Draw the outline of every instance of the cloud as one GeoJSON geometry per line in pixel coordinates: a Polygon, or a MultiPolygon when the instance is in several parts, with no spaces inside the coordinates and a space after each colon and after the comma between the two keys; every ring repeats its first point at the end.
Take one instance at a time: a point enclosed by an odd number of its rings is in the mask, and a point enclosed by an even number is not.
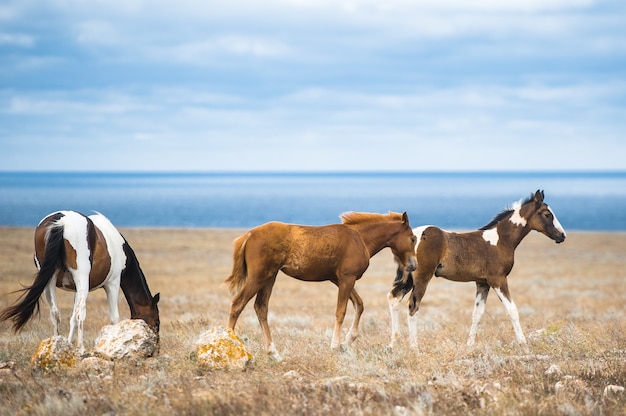
{"type": "Polygon", "coordinates": [[[76,39],[79,44],[92,45],[100,45],[109,46],[113,45],[118,46],[123,43],[123,39],[114,25],[106,21],[98,20],[87,20],[78,24],[76,28],[76,39]]]}
{"type": "Polygon", "coordinates": [[[3,45],[22,47],[27,47],[25,48],[31,47],[35,45],[35,39],[31,36],[20,34],[0,33],[0,46],[3,45]]]}
{"type": "Polygon", "coordinates": [[[0,58],[4,65],[0,101],[0,143],[51,140],[67,147],[96,148],[103,158],[98,170],[120,165],[113,153],[148,152],[143,169],[224,169],[231,168],[270,169],[278,166],[312,169],[337,168],[384,169],[418,166],[432,169],[518,166],[551,167],[560,151],[559,167],[590,166],[624,166],[617,156],[624,130],[626,85],[623,80],[626,16],[622,2],[599,2],[580,0],[481,0],[463,1],[441,0],[319,0],[217,1],[210,4],[199,1],[134,0],[122,2],[69,0],[59,1],[19,0],[0,7],[0,58]],[[541,153],[532,163],[532,149],[541,153]],[[575,148],[584,155],[570,153],[575,148]]]}

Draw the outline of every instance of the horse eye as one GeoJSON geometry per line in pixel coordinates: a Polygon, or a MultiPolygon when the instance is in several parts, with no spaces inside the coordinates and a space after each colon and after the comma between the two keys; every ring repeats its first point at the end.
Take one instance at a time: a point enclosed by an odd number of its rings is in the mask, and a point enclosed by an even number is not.
{"type": "Polygon", "coordinates": [[[551,217],[552,219],[552,215],[549,211],[544,214],[546,218],[550,219],[551,217]]]}

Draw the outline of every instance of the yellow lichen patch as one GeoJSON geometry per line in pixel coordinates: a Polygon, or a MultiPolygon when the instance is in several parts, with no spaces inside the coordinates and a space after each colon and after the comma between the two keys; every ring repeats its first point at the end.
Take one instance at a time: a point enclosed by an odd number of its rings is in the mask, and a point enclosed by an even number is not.
{"type": "Polygon", "coordinates": [[[35,369],[39,369],[47,372],[54,369],[67,368],[71,368],[75,366],[78,359],[78,354],[74,347],[63,337],[59,336],[55,336],[42,341],[39,345],[37,350],[31,358],[31,367],[35,369]]]}
{"type": "Polygon", "coordinates": [[[198,362],[201,366],[212,369],[245,368],[246,364],[252,359],[252,356],[247,350],[244,345],[231,329],[226,329],[222,327],[217,327],[203,333],[199,338],[198,344],[196,352],[198,362]]]}

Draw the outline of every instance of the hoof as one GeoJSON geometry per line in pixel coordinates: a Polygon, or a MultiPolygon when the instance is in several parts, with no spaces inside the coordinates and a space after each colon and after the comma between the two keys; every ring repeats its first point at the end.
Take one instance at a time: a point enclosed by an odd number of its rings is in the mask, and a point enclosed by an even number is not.
{"type": "Polygon", "coordinates": [[[281,362],[283,359],[283,358],[278,352],[274,344],[273,343],[268,347],[267,352],[271,359],[272,359],[277,362],[281,362]]]}

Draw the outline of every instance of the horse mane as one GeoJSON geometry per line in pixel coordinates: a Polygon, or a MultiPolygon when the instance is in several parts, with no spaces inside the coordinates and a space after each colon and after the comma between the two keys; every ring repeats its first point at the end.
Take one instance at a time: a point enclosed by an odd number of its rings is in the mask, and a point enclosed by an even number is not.
{"type": "Polygon", "coordinates": [[[525,199],[516,202],[510,207],[505,208],[502,212],[498,213],[489,223],[478,229],[478,230],[482,231],[491,229],[495,226],[501,221],[512,213],[515,209],[520,207],[534,200],[534,196],[531,192],[531,195],[525,199]]]}
{"type": "Polygon", "coordinates": [[[390,221],[397,220],[401,221],[403,217],[402,214],[390,211],[388,214],[371,213],[355,212],[345,212],[340,215],[340,218],[343,224],[349,225],[369,223],[377,223],[390,221]]]}
{"type": "Polygon", "coordinates": [[[152,296],[147,284],[147,281],[134,251],[128,242],[124,238],[123,250],[127,257],[126,267],[121,275],[120,285],[128,301],[129,305],[132,305],[128,298],[127,289],[130,290],[131,286],[138,290],[141,290],[147,297],[152,298],[152,296]]]}

